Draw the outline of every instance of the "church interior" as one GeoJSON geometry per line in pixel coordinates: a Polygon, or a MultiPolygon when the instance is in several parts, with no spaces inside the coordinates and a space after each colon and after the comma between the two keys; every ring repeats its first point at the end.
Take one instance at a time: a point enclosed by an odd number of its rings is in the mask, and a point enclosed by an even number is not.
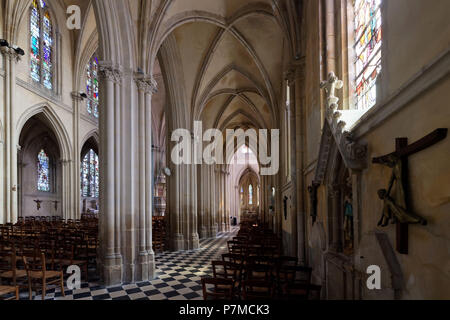
{"type": "Polygon", "coordinates": [[[78,0],[0,0],[0,300],[263,300],[450,300],[450,137],[446,137],[450,126],[450,1],[446,0],[78,0]],[[219,146],[213,153],[216,161],[223,152],[223,161],[210,162],[177,150],[181,144],[207,152],[212,141],[219,146]],[[229,132],[245,132],[244,139],[227,139],[229,132]],[[181,155],[190,162],[175,163],[174,156],[181,155]],[[259,136],[259,146],[251,142],[251,132],[259,136]],[[279,160],[273,173],[266,169],[279,160]],[[271,154],[271,164],[262,154],[271,154]],[[188,135],[178,138],[179,129],[188,135]]]}

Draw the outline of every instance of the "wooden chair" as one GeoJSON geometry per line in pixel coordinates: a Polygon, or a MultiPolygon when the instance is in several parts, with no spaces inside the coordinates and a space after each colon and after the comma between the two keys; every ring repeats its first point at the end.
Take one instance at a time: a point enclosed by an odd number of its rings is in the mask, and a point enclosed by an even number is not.
{"type": "Polygon", "coordinates": [[[289,283],[311,284],[312,269],[307,267],[299,266],[286,265],[282,266],[278,269],[277,280],[280,284],[289,283]]]}
{"type": "Polygon", "coordinates": [[[250,280],[246,280],[242,282],[242,296],[243,300],[266,300],[274,298],[274,291],[272,283],[270,281],[250,280]]]}
{"type": "Polygon", "coordinates": [[[286,294],[286,290],[282,289],[289,285],[295,285],[295,284],[308,286],[311,282],[312,269],[306,267],[295,265],[282,265],[277,267],[276,274],[276,288],[279,296],[282,297],[286,294]]]}
{"type": "Polygon", "coordinates": [[[3,300],[19,300],[19,287],[17,286],[4,286],[0,285],[0,297],[8,295],[12,295],[13,296],[2,299],[3,300]]]}
{"type": "Polygon", "coordinates": [[[203,294],[204,300],[233,300],[233,293],[235,286],[233,279],[207,278],[202,278],[202,284],[203,294]],[[209,284],[211,287],[207,288],[209,284]]]}
{"type": "Polygon", "coordinates": [[[55,257],[54,263],[51,268],[55,271],[57,269],[63,271],[68,267],[72,265],[76,265],[80,267],[81,270],[83,270],[85,277],[85,281],[89,283],[88,266],[88,260],[79,260],[75,259],[76,244],[68,241],[64,243],[55,248],[56,254],[55,253],[56,259],[55,257]]]}
{"type": "Polygon", "coordinates": [[[18,269],[17,264],[16,248],[14,243],[10,244],[11,248],[10,252],[5,255],[2,259],[4,263],[1,268],[0,275],[0,282],[3,282],[5,279],[10,285],[14,287],[25,288],[29,288],[29,283],[27,277],[28,276],[26,270],[22,270],[18,269]]]}
{"type": "Polygon", "coordinates": [[[284,287],[284,291],[283,300],[320,300],[321,296],[321,291],[322,287],[317,285],[310,284],[292,283],[287,283],[284,287]]]}
{"type": "Polygon", "coordinates": [[[217,279],[218,278],[226,279],[230,278],[227,274],[227,268],[226,268],[229,263],[230,262],[222,261],[211,261],[213,272],[213,277],[217,279]]]}
{"type": "Polygon", "coordinates": [[[245,256],[240,254],[225,253],[227,254],[222,254],[222,260],[225,261],[231,262],[236,264],[243,265],[245,262],[245,256]]]}
{"type": "Polygon", "coordinates": [[[246,265],[245,266],[245,278],[248,280],[253,280],[264,281],[268,282],[272,281],[272,274],[273,266],[272,266],[268,264],[260,264],[250,263],[246,265]]]}
{"type": "Polygon", "coordinates": [[[30,301],[32,298],[32,290],[33,288],[37,295],[39,285],[42,292],[42,300],[44,300],[46,295],[47,286],[52,284],[60,286],[62,295],[65,296],[64,287],[64,279],[63,272],[59,271],[47,270],[45,253],[41,253],[40,264],[32,264],[28,258],[23,255],[23,259],[28,277],[30,285],[29,286],[29,293],[30,301]]]}

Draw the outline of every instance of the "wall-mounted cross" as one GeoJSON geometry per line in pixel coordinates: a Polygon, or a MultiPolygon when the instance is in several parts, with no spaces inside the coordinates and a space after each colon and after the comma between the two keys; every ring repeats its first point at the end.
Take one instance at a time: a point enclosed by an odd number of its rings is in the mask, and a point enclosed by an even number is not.
{"type": "Polygon", "coordinates": [[[447,137],[448,129],[440,129],[436,130],[427,136],[412,144],[408,145],[408,138],[396,138],[396,151],[388,155],[372,159],[373,163],[386,165],[393,169],[393,171],[388,189],[383,189],[378,191],[379,197],[384,200],[383,217],[378,225],[386,226],[391,219],[396,223],[396,248],[399,253],[404,254],[408,254],[408,224],[419,224],[426,225],[428,221],[413,213],[408,195],[408,189],[409,185],[408,176],[408,157],[434,145],[447,137]],[[390,194],[394,188],[395,194],[390,194]]]}

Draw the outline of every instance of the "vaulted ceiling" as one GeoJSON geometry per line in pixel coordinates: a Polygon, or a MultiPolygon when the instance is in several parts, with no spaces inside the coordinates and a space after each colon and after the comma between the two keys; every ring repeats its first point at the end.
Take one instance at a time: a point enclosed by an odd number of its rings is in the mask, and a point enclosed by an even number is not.
{"type": "Polygon", "coordinates": [[[248,1],[234,0],[174,0],[162,15],[161,27],[158,31],[163,47],[166,41],[175,42],[180,59],[177,72],[181,75],[182,83],[177,84],[184,86],[186,104],[190,109],[193,120],[202,120],[204,128],[234,129],[239,128],[248,128],[263,129],[278,128],[279,105],[283,95],[283,69],[289,45],[282,21],[275,9],[274,0],[252,0],[248,1]]]}

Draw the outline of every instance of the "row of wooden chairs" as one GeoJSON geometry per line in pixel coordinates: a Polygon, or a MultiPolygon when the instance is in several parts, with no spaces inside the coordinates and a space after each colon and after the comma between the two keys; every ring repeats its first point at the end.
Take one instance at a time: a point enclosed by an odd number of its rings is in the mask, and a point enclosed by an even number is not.
{"type": "Polygon", "coordinates": [[[152,234],[152,238],[153,248],[155,252],[164,252],[166,249],[167,232],[166,228],[165,217],[153,217],[152,234]]]}
{"type": "Polygon", "coordinates": [[[266,226],[262,226],[254,221],[246,221],[237,236],[228,242],[228,253],[223,253],[221,261],[212,261],[213,277],[202,279],[203,295],[205,300],[214,299],[236,300],[283,299],[320,299],[321,287],[311,284],[312,269],[307,267],[298,265],[298,258],[281,256],[281,240],[266,226]]]}
{"type": "Polygon", "coordinates": [[[45,299],[46,292],[49,285],[57,285],[61,287],[61,291],[64,296],[64,278],[67,267],[74,265],[79,266],[85,281],[89,281],[89,267],[97,267],[96,259],[98,244],[98,220],[94,217],[85,217],[77,221],[65,221],[61,220],[51,221],[44,219],[24,219],[15,225],[0,225],[0,285],[7,282],[4,290],[10,292],[11,288],[27,289],[31,300],[33,292],[42,291],[42,299],[45,299]]]}

